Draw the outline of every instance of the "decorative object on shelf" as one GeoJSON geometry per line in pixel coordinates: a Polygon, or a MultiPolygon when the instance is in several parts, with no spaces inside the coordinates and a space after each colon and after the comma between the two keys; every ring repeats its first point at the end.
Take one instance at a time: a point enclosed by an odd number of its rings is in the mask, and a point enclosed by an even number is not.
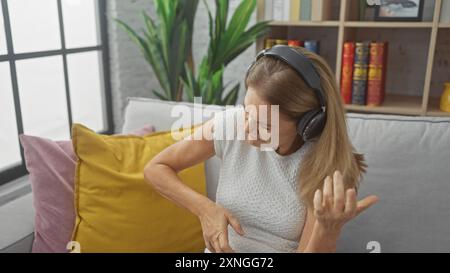
{"type": "Polygon", "coordinates": [[[207,8],[209,17],[209,31],[210,39],[207,53],[203,57],[196,76],[192,50],[192,40],[194,19],[198,4],[198,0],[185,1],[181,0],[154,0],[158,18],[157,23],[146,13],[142,12],[145,27],[142,35],[120,20],[116,20],[121,27],[125,30],[133,42],[137,44],[147,61],[152,66],[164,93],[153,91],[154,95],[163,100],[172,100],[179,101],[183,99],[183,90],[188,101],[193,102],[195,97],[202,97],[203,103],[223,105],[235,104],[240,88],[240,83],[235,84],[231,89],[227,88],[228,84],[224,85],[223,78],[224,71],[226,66],[248,48],[260,37],[266,34],[268,30],[268,21],[258,22],[254,25],[249,27],[250,18],[256,8],[256,0],[242,0],[235,10],[233,14],[229,14],[230,0],[216,0],[216,13],[214,18],[210,11],[207,1],[203,1],[207,8]]]}
{"type": "Polygon", "coordinates": [[[440,105],[440,109],[441,111],[450,112],[450,82],[447,82],[444,84],[445,86],[442,96],[441,94],[440,105]]]}
{"type": "Polygon", "coordinates": [[[424,4],[424,0],[381,0],[381,5],[376,6],[375,19],[377,21],[421,21],[422,19],[424,4]]]}

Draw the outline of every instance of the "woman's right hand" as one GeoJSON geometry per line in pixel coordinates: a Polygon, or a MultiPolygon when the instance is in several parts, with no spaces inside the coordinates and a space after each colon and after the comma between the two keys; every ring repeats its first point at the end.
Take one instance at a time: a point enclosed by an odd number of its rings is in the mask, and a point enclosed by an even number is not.
{"type": "Polygon", "coordinates": [[[211,202],[204,208],[203,212],[199,215],[199,219],[201,223],[204,238],[206,246],[211,252],[220,253],[232,253],[235,251],[229,246],[228,235],[228,225],[230,224],[235,231],[240,235],[244,235],[244,232],[237,218],[234,217],[228,210],[216,203],[211,202]]]}

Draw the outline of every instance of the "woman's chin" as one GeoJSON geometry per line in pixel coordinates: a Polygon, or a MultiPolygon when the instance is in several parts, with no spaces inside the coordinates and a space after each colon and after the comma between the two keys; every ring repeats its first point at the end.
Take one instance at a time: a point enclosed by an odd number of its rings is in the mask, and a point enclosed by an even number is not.
{"type": "Polygon", "coordinates": [[[250,145],[255,147],[260,148],[262,143],[260,141],[256,140],[246,140],[246,143],[250,145]]]}
{"type": "Polygon", "coordinates": [[[274,145],[269,145],[269,143],[257,140],[246,140],[246,143],[255,147],[260,148],[264,145],[264,148],[269,148],[275,150],[278,148],[276,147],[271,147],[274,145]]]}

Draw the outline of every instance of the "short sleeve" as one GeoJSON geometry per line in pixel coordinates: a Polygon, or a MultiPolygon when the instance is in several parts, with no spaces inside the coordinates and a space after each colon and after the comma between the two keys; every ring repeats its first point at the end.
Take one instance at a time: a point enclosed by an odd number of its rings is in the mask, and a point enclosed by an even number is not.
{"type": "Polygon", "coordinates": [[[237,120],[238,114],[241,109],[237,107],[233,107],[221,112],[216,113],[214,116],[214,124],[213,137],[215,153],[218,157],[222,159],[226,154],[229,150],[229,146],[236,140],[237,132],[237,120]]]}

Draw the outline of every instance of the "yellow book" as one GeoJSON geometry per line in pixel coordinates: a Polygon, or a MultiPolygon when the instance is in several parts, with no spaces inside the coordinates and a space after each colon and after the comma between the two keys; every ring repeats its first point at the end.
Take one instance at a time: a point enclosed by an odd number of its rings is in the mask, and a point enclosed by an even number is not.
{"type": "Polygon", "coordinates": [[[300,11],[301,3],[300,5],[301,0],[291,0],[290,3],[290,21],[299,21],[300,19],[300,11]]]}

